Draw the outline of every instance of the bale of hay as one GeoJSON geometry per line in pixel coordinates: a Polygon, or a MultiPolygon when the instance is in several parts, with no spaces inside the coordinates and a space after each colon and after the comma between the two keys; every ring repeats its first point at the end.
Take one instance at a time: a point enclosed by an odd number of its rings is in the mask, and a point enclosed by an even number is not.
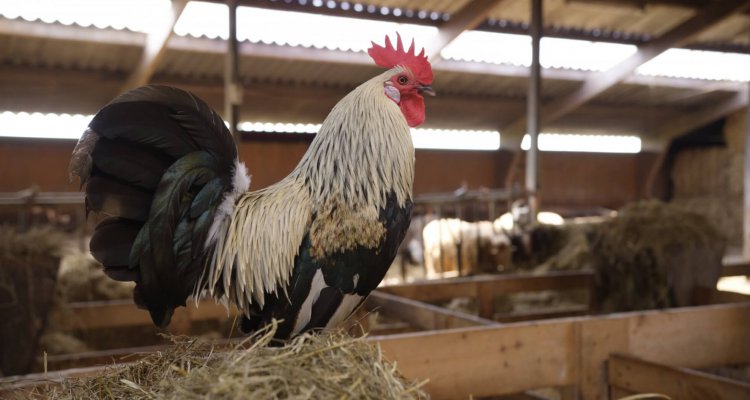
{"type": "Polygon", "coordinates": [[[598,224],[567,224],[557,227],[549,227],[546,229],[555,229],[557,232],[554,246],[550,248],[554,250],[554,254],[546,254],[546,257],[533,270],[534,273],[546,273],[552,271],[573,271],[588,270],[592,269],[591,262],[591,254],[587,237],[590,232],[597,228],[598,224]]]}
{"type": "Polygon", "coordinates": [[[368,343],[362,338],[352,338],[339,333],[305,334],[280,347],[269,346],[275,331],[273,326],[228,351],[220,351],[210,343],[196,339],[176,338],[174,344],[164,351],[152,354],[133,364],[109,368],[98,375],[89,378],[65,380],[62,385],[39,390],[41,395],[62,399],[206,399],[411,399],[428,397],[420,388],[422,384],[407,381],[397,372],[395,364],[385,361],[378,347],[368,343]]]}
{"type": "Polygon", "coordinates": [[[747,137],[746,133],[748,121],[747,114],[747,110],[744,108],[728,116],[724,125],[724,137],[726,141],[728,150],[735,154],[744,155],[747,137]]]}
{"type": "Polygon", "coordinates": [[[738,247],[742,246],[743,238],[743,196],[722,196],[711,195],[707,196],[683,197],[674,198],[670,203],[687,211],[699,214],[708,219],[726,238],[729,245],[738,247]]]}
{"type": "Polygon", "coordinates": [[[589,239],[592,261],[595,270],[596,292],[603,312],[636,310],[691,305],[693,287],[699,286],[715,287],[721,272],[725,243],[725,239],[708,219],[698,214],[686,211],[676,206],[656,201],[644,201],[628,206],[620,211],[617,217],[603,224],[591,233],[589,239]]]}
{"type": "Polygon", "coordinates": [[[28,373],[36,355],[38,342],[47,320],[47,315],[53,300],[54,288],[64,236],[59,232],[49,228],[35,228],[26,232],[18,232],[13,228],[0,226],[0,375],[14,375],[28,373]]]}
{"type": "Polygon", "coordinates": [[[728,150],[723,147],[700,147],[683,149],[676,156],[671,174],[673,184],[674,196],[679,197],[705,196],[709,194],[722,195],[729,193],[731,164],[728,150]]]}

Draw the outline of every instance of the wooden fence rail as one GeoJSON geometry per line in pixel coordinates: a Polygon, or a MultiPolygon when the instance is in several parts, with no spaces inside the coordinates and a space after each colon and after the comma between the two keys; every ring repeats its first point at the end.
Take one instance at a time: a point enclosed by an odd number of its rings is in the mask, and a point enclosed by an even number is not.
{"type": "Polygon", "coordinates": [[[750,383],[743,382],[706,373],[687,368],[676,367],[648,361],[624,354],[613,354],[608,361],[608,381],[611,388],[612,398],[617,398],[625,395],[641,393],[656,393],[668,396],[673,399],[688,400],[745,400],[750,399],[750,383]]]}
{"type": "Polygon", "coordinates": [[[415,283],[388,286],[380,288],[384,292],[415,300],[426,302],[432,302],[463,297],[477,298],[479,308],[479,316],[483,318],[492,319],[494,315],[494,299],[497,295],[522,292],[530,292],[548,290],[560,290],[583,289],[588,290],[590,302],[594,301],[592,294],[593,280],[593,274],[589,272],[553,272],[543,275],[522,274],[504,275],[489,275],[419,282],[415,283]]]}
{"type": "MultiPolygon", "coordinates": [[[[420,380],[429,379],[426,388],[434,399],[446,399],[504,395],[541,387],[576,386],[581,400],[609,399],[610,385],[639,390],[620,381],[621,375],[611,376],[605,366],[615,352],[678,368],[697,368],[750,362],[750,324],[750,302],[677,309],[616,314],[606,316],[567,318],[553,320],[470,327],[368,338],[371,342],[379,344],[386,357],[397,362],[400,372],[407,377],[420,380]]],[[[20,380],[28,382],[29,376],[12,381],[6,378],[2,383],[9,389],[20,380]]],[[[740,386],[737,393],[744,395],[745,386],[740,386]]],[[[97,370],[86,370],[88,375],[97,370]]]]}

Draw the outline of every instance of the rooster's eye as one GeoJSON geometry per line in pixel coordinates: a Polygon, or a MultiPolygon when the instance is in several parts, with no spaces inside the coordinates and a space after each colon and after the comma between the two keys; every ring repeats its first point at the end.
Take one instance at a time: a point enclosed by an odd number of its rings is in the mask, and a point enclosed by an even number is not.
{"type": "Polygon", "coordinates": [[[398,79],[398,83],[402,85],[404,85],[408,82],[408,78],[405,76],[399,76],[398,79]]]}

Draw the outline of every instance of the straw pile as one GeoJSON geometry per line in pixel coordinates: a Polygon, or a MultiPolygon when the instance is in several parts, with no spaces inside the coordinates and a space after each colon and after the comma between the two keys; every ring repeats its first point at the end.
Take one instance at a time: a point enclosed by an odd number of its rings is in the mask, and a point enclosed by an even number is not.
{"type": "Polygon", "coordinates": [[[173,338],[174,344],[164,351],[152,354],[141,360],[125,366],[114,366],[94,377],[67,380],[60,386],[53,386],[36,394],[59,399],[249,399],[418,399],[427,397],[418,384],[407,381],[399,375],[395,365],[385,360],[378,347],[369,344],[362,338],[353,338],[340,333],[306,334],[298,337],[283,347],[270,347],[275,325],[250,338],[228,351],[221,351],[210,343],[188,338],[173,338]]]}
{"type": "Polygon", "coordinates": [[[704,215],[715,223],[725,235],[731,245],[740,246],[742,242],[743,189],[744,171],[744,153],[734,153],[724,147],[712,147],[710,148],[693,148],[682,150],[677,154],[671,173],[674,192],[672,202],[688,210],[704,215]]]}
{"type": "MultiPolygon", "coordinates": [[[[530,268],[533,273],[567,270],[594,270],[596,277],[596,294],[601,303],[601,311],[608,312],[648,309],[691,305],[693,288],[697,286],[714,287],[721,272],[721,261],[725,246],[725,231],[716,230],[717,221],[685,208],[682,204],[664,203],[657,201],[644,201],[624,207],[617,216],[597,223],[567,224],[559,227],[551,226],[537,228],[532,239],[534,254],[529,260],[538,262],[530,268]]],[[[578,300],[578,296],[570,297],[563,296],[564,300],[578,300]]],[[[522,298],[514,298],[513,303],[518,302],[522,298]]],[[[554,304],[557,299],[546,302],[554,304]]]]}
{"type": "Polygon", "coordinates": [[[725,239],[709,220],[701,215],[686,211],[676,206],[656,201],[644,201],[628,206],[620,211],[617,217],[602,224],[589,235],[589,245],[596,278],[597,293],[603,311],[625,311],[691,305],[692,291],[695,286],[715,287],[721,272],[725,243],[725,239]]]}

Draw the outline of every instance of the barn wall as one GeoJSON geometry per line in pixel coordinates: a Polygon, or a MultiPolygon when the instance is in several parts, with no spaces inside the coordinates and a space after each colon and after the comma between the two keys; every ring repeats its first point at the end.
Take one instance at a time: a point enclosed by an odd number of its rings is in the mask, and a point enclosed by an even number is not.
{"type": "Polygon", "coordinates": [[[639,156],[631,154],[607,154],[550,152],[540,154],[540,190],[543,207],[574,207],[599,206],[613,208],[618,208],[629,202],[636,200],[643,184],[638,174],[639,156]]]}
{"type": "Polygon", "coordinates": [[[75,183],[68,183],[68,165],[72,151],[77,142],[68,140],[30,140],[10,138],[1,138],[0,143],[0,192],[11,192],[28,188],[32,185],[38,185],[42,191],[77,191],[79,186],[75,183]]]}
{"type": "MultiPolygon", "coordinates": [[[[645,155],[612,155],[577,153],[541,153],[541,173],[544,193],[543,201],[545,206],[556,207],[584,207],[599,206],[616,208],[638,198],[645,178],[640,163],[645,155]]],[[[67,182],[67,166],[75,141],[62,140],[0,139],[0,192],[9,192],[24,189],[35,183],[44,191],[77,191],[79,186],[67,182]]],[[[510,151],[489,152],[418,150],[416,156],[415,193],[451,192],[466,182],[471,189],[502,187],[513,157],[510,151]]],[[[242,141],[239,154],[253,176],[252,188],[256,189],[267,186],[283,178],[293,169],[306,150],[309,143],[303,141],[242,141]]]]}

